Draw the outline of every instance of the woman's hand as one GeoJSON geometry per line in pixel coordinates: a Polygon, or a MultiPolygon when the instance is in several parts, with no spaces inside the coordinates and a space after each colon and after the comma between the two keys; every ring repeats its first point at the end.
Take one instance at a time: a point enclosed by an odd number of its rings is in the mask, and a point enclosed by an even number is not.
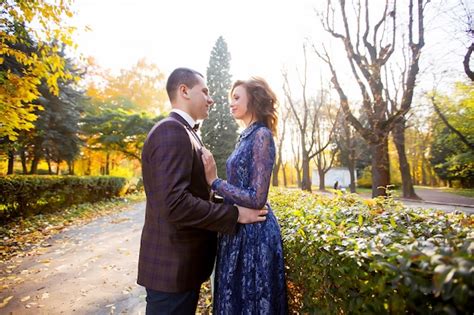
{"type": "Polygon", "coordinates": [[[211,186],[214,180],[218,178],[216,164],[213,156],[211,152],[205,148],[203,146],[202,148],[202,159],[205,170],[205,172],[206,180],[209,186],[211,186]]]}

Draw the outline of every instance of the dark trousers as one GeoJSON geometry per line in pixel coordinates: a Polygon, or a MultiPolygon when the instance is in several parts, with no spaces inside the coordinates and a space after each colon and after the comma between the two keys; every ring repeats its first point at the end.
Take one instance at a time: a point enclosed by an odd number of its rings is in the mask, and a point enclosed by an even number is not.
{"type": "Polygon", "coordinates": [[[194,315],[196,311],[199,295],[199,289],[177,293],[170,293],[162,292],[150,289],[147,288],[146,307],[146,315],[194,315]]]}

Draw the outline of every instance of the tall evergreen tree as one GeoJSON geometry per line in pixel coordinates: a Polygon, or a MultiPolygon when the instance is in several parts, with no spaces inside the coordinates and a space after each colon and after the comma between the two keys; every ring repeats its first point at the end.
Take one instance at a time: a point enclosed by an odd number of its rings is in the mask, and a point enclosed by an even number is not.
{"type": "Polygon", "coordinates": [[[230,112],[228,97],[229,90],[231,87],[230,62],[230,54],[224,38],[221,35],[217,40],[212,50],[210,57],[209,65],[207,69],[207,84],[210,91],[210,95],[215,102],[210,111],[208,119],[204,121],[201,130],[202,139],[207,148],[213,153],[216,163],[219,177],[226,178],[225,164],[227,159],[234,149],[236,144],[238,127],[230,112]]]}

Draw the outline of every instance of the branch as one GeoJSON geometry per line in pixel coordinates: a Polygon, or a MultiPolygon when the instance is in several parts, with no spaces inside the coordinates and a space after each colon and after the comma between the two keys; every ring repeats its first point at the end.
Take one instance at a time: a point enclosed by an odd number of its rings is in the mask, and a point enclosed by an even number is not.
{"type": "Polygon", "coordinates": [[[431,101],[435,111],[441,119],[446,126],[454,133],[458,136],[461,141],[465,144],[473,151],[474,151],[474,143],[470,143],[468,139],[459,131],[453,126],[449,123],[445,116],[442,113],[435,101],[434,96],[431,96],[431,101]]]}
{"type": "Polygon", "coordinates": [[[369,129],[365,128],[360,122],[352,113],[349,107],[348,99],[343,90],[338,80],[336,72],[334,68],[331,60],[326,50],[325,51],[325,55],[320,54],[314,46],[313,46],[316,54],[329,66],[332,76],[331,82],[333,83],[335,88],[338,93],[340,99],[340,103],[344,113],[346,121],[350,123],[362,136],[365,139],[370,142],[377,142],[377,136],[372,133],[369,129]]]}
{"type": "Polygon", "coordinates": [[[472,54],[474,50],[474,42],[473,42],[467,51],[463,61],[464,70],[467,75],[471,80],[472,81],[474,81],[474,70],[473,72],[470,68],[470,59],[472,54]]]}

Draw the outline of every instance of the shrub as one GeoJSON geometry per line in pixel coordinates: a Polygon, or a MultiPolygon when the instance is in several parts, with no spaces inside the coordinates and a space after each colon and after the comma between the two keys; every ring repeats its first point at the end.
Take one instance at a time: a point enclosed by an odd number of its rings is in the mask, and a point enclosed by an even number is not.
{"type": "Polygon", "coordinates": [[[126,182],[126,178],[105,176],[8,176],[6,177],[0,177],[0,220],[4,221],[14,217],[23,216],[28,216],[41,213],[49,212],[75,204],[87,202],[94,202],[122,195],[126,182]]]}
{"type": "Polygon", "coordinates": [[[376,199],[364,200],[353,194],[340,195],[332,198],[297,191],[271,190],[271,202],[280,223],[283,235],[290,303],[292,312],[318,314],[402,314],[409,313],[432,314],[446,313],[451,314],[472,314],[474,310],[474,246],[473,217],[464,213],[446,213],[434,210],[408,209],[390,199],[376,199]]]}

